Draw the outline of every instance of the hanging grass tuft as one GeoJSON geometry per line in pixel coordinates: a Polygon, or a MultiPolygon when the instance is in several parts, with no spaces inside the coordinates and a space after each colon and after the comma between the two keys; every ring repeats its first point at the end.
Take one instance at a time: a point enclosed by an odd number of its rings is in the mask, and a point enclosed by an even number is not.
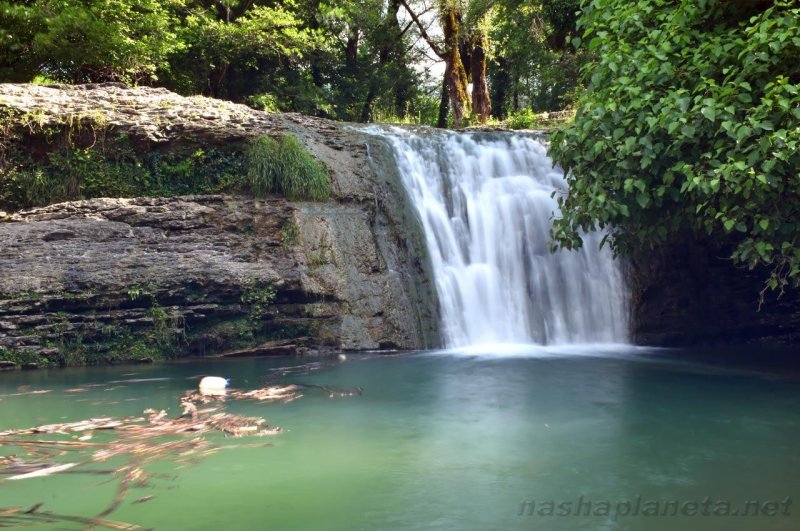
{"type": "Polygon", "coordinates": [[[271,193],[280,194],[291,200],[307,200],[320,201],[328,199],[331,193],[331,185],[326,167],[309,153],[295,137],[289,134],[284,134],[276,137],[268,136],[259,137],[251,141],[246,152],[248,173],[247,180],[250,191],[255,197],[263,197],[271,193]]]}

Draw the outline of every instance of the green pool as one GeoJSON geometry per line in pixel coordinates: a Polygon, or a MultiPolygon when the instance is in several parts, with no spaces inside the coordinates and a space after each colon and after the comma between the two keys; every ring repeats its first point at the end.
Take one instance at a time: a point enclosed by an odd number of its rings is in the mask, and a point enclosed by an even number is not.
{"type": "MultiPolygon", "coordinates": [[[[229,413],[262,417],[285,430],[277,436],[237,439],[214,433],[206,436],[219,450],[205,457],[184,461],[166,459],[151,464],[147,483],[131,490],[108,519],[155,529],[227,530],[286,529],[374,530],[379,529],[648,529],[800,529],[800,423],[800,380],[773,368],[767,371],[747,366],[721,368],[675,352],[607,347],[563,350],[553,347],[503,353],[486,352],[348,356],[347,360],[254,359],[218,362],[198,361],[148,366],[87,368],[0,374],[0,430],[105,416],[139,416],[145,408],[166,409],[172,415],[180,415],[179,396],[205,374],[226,376],[235,388],[252,389],[271,383],[297,383],[338,389],[361,387],[364,394],[333,399],[317,387],[305,388],[302,398],[282,405],[230,400],[224,406],[229,413]]],[[[114,499],[119,479],[112,475],[80,473],[80,466],[72,472],[15,481],[0,480],[0,507],[28,507],[42,502],[39,511],[94,517],[114,499]]],[[[36,528],[81,529],[83,525],[58,522],[36,528]]],[[[19,451],[8,445],[0,447],[0,456],[19,451]]],[[[111,436],[98,433],[93,440],[111,436]]]]}

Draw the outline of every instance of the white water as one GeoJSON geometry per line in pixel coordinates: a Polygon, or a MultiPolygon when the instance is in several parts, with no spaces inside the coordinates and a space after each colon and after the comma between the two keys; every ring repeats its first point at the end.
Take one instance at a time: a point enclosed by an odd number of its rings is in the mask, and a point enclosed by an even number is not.
{"type": "Polygon", "coordinates": [[[543,345],[590,343],[624,343],[627,339],[626,289],[620,269],[607,249],[598,250],[601,234],[585,235],[583,250],[550,253],[548,232],[557,203],[550,193],[567,191],[562,170],[553,167],[544,145],[530,136],[511,134],[430,133],[423,137],[400,129],[380,130],[392,143],[402,179],[422,222],[439,298],[445,346],[449,348],[500,343],[532,343],[543,345]]]}

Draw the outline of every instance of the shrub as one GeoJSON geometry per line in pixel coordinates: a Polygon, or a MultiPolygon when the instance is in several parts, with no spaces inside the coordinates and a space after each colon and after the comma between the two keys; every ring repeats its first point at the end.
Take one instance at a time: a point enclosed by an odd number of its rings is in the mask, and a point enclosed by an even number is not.
{"type": "Polygon", "coordinates": [[[510,115],[505,122],[505,126],[511,129],[531,129],[537,127],[539,124],[539,119],[536,113],[529,109],[524,110],[510,115]]]}
{"type": "Polygon", "coordinates": [[[558,199],[563,217],[554,221],[553,237],[562,248],[581,246],[581,231],[610,226],[612,246],[618,251],[630,255],[644,248],[654,248],[685,235],[729,242],[734,247],[733,260],[752,269],[761,265],[773,271],[767,285],[773,289],[800,283],[800,61],[800,10],[795,2],[726,2],[718,0],[695,2],[665,2],[658,0],[594,0],[586,3],[580,22],[588,49],[599,56],[585,71],[589,85],[580,98],[574,123],[552,137],[551,155],[568,171],[569,194],[558,199]]]}

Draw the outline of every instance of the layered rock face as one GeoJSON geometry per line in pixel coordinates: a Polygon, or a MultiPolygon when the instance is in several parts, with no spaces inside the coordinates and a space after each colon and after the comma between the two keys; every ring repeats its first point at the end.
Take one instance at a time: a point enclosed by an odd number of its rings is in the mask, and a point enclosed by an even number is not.
{"type": "Polygon", "coordinates": [[[334,193],[328,202],[291,202],[278,197],[262,200],[232,195],[201,195],[160,198],[102,198],[56,204],[0,216],[0,354],[18,364],[66,364],[148,359],[165,349],[176,355],[233,353],[301,353],[332,349],[422,348],[437,342],[431,290],[425,282],[423,241],[407,221],[403,197],[391,175],[378,175],[370,164],[368,149],[385,150],[378,140],[332,122],[293,115],[269,115],[239,105],[202,98],[184,98],[160,89],[130,89],[115,85],[41,87],[22,85],[0,85],[0,109],[23,123],[35,116],[37,127],[63,124],[66,116],[93,117],[94,123],[126,135],[142,149],[167,149],[188,141],[194,144],[236,142],[256,135],[291,132],[329,169],[334,193]]]}

